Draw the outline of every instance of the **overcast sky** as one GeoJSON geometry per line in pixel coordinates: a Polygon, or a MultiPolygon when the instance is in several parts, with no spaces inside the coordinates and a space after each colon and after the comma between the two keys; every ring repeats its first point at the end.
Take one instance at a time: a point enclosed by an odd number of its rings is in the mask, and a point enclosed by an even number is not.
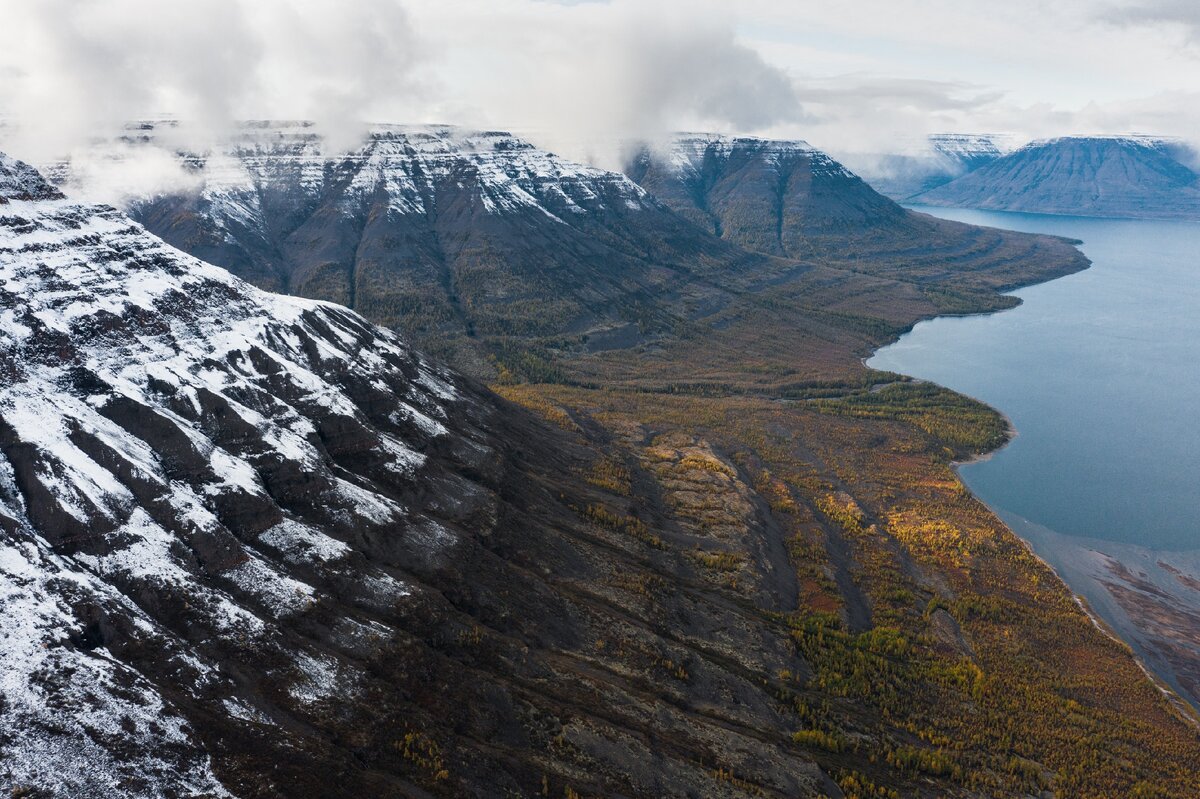
{"type": "Polygon", "coordinates": [[[0,59],[0,110],[9,118],[7,147],[30,158],[46,158],[126,119],[158,113],[193,119],[203,130],[219,131],[236,118],[311,117],[340,140],[351,141],[364,121],[441,122],[516,129],[579,155],[615,138],[655,136],[680,128],[799,137],[837,152],[903,149],[930,131],[1013,132],[1028,137],[1075,133],[1140,131],[1200,138],[1200,4],[1185,0],[796,0],[592,0],[190,0],[0,0],[4,28],[0,59]]]}

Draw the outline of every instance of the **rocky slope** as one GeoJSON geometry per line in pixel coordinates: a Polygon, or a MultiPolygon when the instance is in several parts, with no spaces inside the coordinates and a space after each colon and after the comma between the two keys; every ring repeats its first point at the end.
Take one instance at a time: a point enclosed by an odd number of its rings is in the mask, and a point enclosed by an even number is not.
{"type": "Polygon", "coordinates": [[[204,740],[242,725],[262,731],[303,727],[304,719],[371,687],[371,676],[346,659],[355,646],[392,635],[370,617],[421,599],[396,568],[403,562],[433,567],[462,535],[426,514],[428,487],[444,480],[443,512],[453,515],[487,503],[451,469],[484,469],[491,454],[469,427],[451,431],[448,408],[471,404],[443,375],[394,338],[335,306],[266,294],[166,246],[112,208],[74,205],[21,163],[3,157],[0,166],[0,504],[3,662],[0,774],[13,791],[37,795],[113,796],[223,795],[204,740]]]}
{"type": "Polygon", "coordinates": [[[1187,163],[1186,151],[1177,143],[1146,137],[1069,137],[1035,142],[944,185],[911,197],[914,202],[936,205],[1040,213],[1127,218],[1188,219],[1200,218],[1200,178],[1187,163]]]}
{"type": "MultiPolygon", "coordinates": [[[[339,302],[478,373],[490,374],[480,337],[533,338],[604,331],[638,318],[650,321],[655,313],[642,301],[693,273],[743,262],[745,253],[697,232],[624,176],[572,163],[507,134],[440,127],[377,127],[362,148],[344,156],[326,154],[322,140],[301,123],[247,124],[218,150],[185,156],[200,182],[200,190],[142,199],[131,206],[131,215],[165,240],[269,290],[339,302]]],[[[158,132],[147,125],[136,137],[152,145],[158,132]]]]}

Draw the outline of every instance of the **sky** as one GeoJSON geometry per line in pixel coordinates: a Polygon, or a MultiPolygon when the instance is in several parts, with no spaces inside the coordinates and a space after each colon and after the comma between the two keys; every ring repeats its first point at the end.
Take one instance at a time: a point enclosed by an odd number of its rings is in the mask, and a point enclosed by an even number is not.
{"type": "Polygon", "coordinates": [[[805,0],[346,0],[0,0],[0,114],[6,122],[0,143],[18,156],[41,162],[73,150],[131,119],[166,115],[186,120],[194,136],[217,136],[239,118],[303,118],[315,120],[336,147],[351,147],[369,122],[434,122],[513,130],[569,154],[603,163],[613,158],[613,142],[693,129],[802,139],[835,152],[908,152],[932,132],[1011,132],[1022,138],[1083,133],[1146,132],[1200,140],[1200,3],[1183,0],[805,0]]]}

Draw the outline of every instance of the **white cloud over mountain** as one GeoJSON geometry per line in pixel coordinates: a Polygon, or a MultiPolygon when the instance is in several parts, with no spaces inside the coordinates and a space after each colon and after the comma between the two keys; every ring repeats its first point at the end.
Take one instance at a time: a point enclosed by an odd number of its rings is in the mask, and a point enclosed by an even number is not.
{"type": "Polygon", "coordinates": [[[568,151],[608,161],[615,140],[697,128],[806,138],[829,149],[871,151],[919,141],[932,130],[1012,131],[1032,137],[1074,132],[1140,131],[1184,135],[1200,128],[1200,12],[1182,0],[1079,0],[1049,4],[1027,0],[854,0],[844,3],[693,0],[601,0],[592,3],[527,0],[200,0],[184,4],[139,0],[0,0],[6,35],[0,54],[0,109],[10,121],[3,145],[34,160],[52,157],[135,118],[166,113],[192,122],[194,131],[222,131],[233,119],[299,117],[317,120],[339,146],[350,145],[366,121],[447,122],[518,129],[568,151]]]}

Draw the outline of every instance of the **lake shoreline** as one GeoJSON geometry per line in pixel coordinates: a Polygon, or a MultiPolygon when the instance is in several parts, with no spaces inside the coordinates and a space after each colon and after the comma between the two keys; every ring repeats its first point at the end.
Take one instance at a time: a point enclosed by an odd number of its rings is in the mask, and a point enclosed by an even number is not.
{"type": "MultiPolygon", "coordinates": [[[[989,502],[963,475],[964,468],[990,461],[1014,443],[1020,433],[1009,414],[970,391],[957,388],[943,380],[913,376],[914,369],[875,367],[868,363],[926,322],[967,317],[991,317],[1023,307],[1021,302],[1012,307],[972,314],[944,314],[916,323],[890,343],[884,344],[862,360],[868,368],[900,375],[913,380],[938,385],[978,401],[1000,415],[1006,426],[1005,440],[999,446],[950,463],[960,484],[1065,585],[1079,606],[1097,628],[1130,649],[1139,666],[1189,722],[1200,727],[1200,641],[1193,645],[1196,630],[1200,630],[1200,553],[1142,547],[1136,559],[1130,545],[1063,533],[1045,527],[1042,535],[1031,534],[1030,522],[989,502]],[[1124,559],[1142,564],[1136,572],[1124,568],[1124,559]]],[[[1069,275],[1060,275],[1019,287],[1048,286],[1069,275]]],[[[1083,241],[1075,236],[1058,236],[1081,246],[1083,241]]],[[[1085,272],[1094,266],[1092,255],[1082,253],[1088,262],[1085,272]]]]}

